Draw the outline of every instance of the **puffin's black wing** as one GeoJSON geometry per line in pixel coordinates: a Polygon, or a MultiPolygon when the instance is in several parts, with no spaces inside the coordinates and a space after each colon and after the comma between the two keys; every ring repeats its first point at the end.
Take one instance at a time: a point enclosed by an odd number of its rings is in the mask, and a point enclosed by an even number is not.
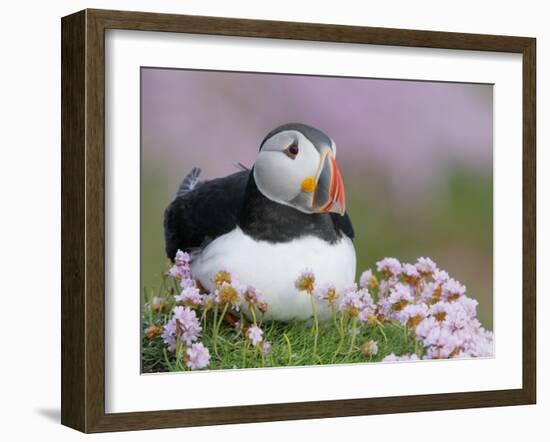
{"type": "Polygon", "coordinates": [[[243,203],[246,186],[249,178],[250,170],[244,170],[225,177],[203,182],[198,181],[198,171],[194,169],[183,181],[178,190],[175,198],[165,211],[164,220],[165,249],[168,257],[173,260],[178,249],[187,250],[203,246],[208,242],[234,229],[243,203]],[[191,181],[195,183],[191,186],[187,186],[191,181]]]}
{"type": "Polygon", "coordinates": [[[354,230],[350,219],[347,212],[342,216],[335,213],[330,213],[333,221],[336,228],[341,231],[347,236],[351,239],[354,239],[355,233],[354,235],[354,230]]]}

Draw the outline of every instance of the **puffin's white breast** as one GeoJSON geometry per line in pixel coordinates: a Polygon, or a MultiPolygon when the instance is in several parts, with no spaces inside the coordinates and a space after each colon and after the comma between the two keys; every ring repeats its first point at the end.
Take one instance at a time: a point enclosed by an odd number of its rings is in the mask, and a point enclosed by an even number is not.
{"type": "MultiPolygon", "coordinates": [[[[310,300],[307,294],[297,290],[294,284],[301,272],[307,268],[313,270],[316,278],[316,286],[321,287],[328,283],[332,284],[340,291],[352,285],[355,277],[356,263],[355,249],[351,240],[345,236],[337,243],[331,244],[316,237],[308,236],[284,243],[274,243],[254,240],[238,228],[214,240],[194,258],[191,264],[191,270],[194,276],[208,290],[213,291],[213,277],[218,270],[226,269],[235,273],[241,283],[253,286],[262,292],[268,304],[268,312],[265,318],[280,320],[306,319],[312,316],[310,300]]],[[[318,314],[321,319],[329,318],[330,311],[324,302],[317,301],[318,314]]]]}

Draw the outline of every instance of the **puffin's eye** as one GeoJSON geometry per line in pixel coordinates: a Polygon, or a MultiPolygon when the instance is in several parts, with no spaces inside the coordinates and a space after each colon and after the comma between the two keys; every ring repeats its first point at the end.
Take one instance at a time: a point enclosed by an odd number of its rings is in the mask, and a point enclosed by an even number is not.
{"type": "Polygon", "coordinates": [[[295,142],[291,144],[284,150],[284,153],[288,156],[293,159],[298,155],[299,151],[298,145],[295,142]]]}

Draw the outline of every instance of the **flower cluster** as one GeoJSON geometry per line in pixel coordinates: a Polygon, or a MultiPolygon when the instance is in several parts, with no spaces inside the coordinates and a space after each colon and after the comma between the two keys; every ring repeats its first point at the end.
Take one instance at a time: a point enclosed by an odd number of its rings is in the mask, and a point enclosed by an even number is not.
{"type": "Polygon", "coordinates": [[[179,340],[188,345],[197,340],[201,332],[201,328],[195,311],[190,309],[189,307],[176,306],[173,310],[173,316],[164,327],[164,331],[162,335],[164,341],[169,347],[171,351],[175,351],[178,339],[179,340]]]}
{"type": "MultiPolygon", "coordinates": [[[[420,346],[418,354],[396,356],[393,352],[382,360],[387,361],[398,361],[405,360],[455,358],[493,356],[493,334],[482,327],[476,316],[477,301],[466,295],[466,287],[439,268],[430,258],[422,257],[414,263],[401,263],[398,259],[391,257],[383,259],[376,264],[378,276],[370,269],[361,274],[358,284],[348,288],[339,293],[333,285],[327,285],[317,289],[315,283],[315,276],[311,270],[304,270],[294,284],[297,288],[310,294],[314,293],[318,299],[327,303],[345,318],[358,320],[360,324],[383,327],[384,324],[396,323],[404,327],[407,334],[412,333],[420,346]]],[[[379,351],[376,341],[367,341],[360,348],[364,355],[375,355],[379,351]]],[[[355,335],[355,321],[351,331],[355,335]]]]}
{"type": "MultiPolygon", "coordinates": [[[[377,269],[382,275],[376,308],[376,317],[382,322],[398,322],[412,331],[424,350],[423,359],[431,359],[493,356],[493,334],[482,327],[476,316],[477,301],[466,295],[466,287],[456,280],[450,277],[448,273],[439,269],[431,259],[422,257],[414,264],[401,264],[396,258],[385,258],[377,263],[377,269]]],[[[383,361],[403,360],[403,356],[388,355],[383,361]]],[[[373,273],[369,270],[362,275],[361,281],[369,281],[373,273]]],[[[415,359],[413,355],[404,359],[415,359]]]]}
{"type": "Polygon", "coordinates": [[[174,259],[174,264],[168,272],[179,284],[181,291],[174,296],[175,306],[172,310],[172,316],[164,326],[162,337],[171,352],[176,352],[179,343],[185,346],[182,356],[185,366],[192,370],[202,369],[208,366],[210,361],[210,353],[203,343],[197,342],[201,334],[202,329],[196,309],[208,303],[208,297],[201,293],[199,286],[192,277],[190,267],[191,258],[188,253],[178,250],[174,259]]]}
{"type": "Polygon", "coordinates": [[[190,260],[190,256],[188,253],[178,250],[174,259],[174,264],[169,271],[169,274],[173,277],[180,280],[184,280],[190,277],[190,270],[189,266],[190,260]]]}
{"type": "Polygon", "coordinates": [[[362,322],[366,322],[369,317],[374,313],[374,302],[369,292],[364,288],[358,288],[354,286],[347,289],[344,292],[338,307],[343,314],[351,318],[358,317],[362,322]]]}
{"type": "MultiPolygon", "coordinates": [[[[190,268],[191,258],[189,254],[178,250],[174,259],[174,264],[167,273],[175,280],[181,291],[173,296],[175,305],[171,312],[171,316],[163,326],[152,325],[146,328],[144,334],[149,339],[154,339],[160,335],[171,352],[177,352],[179,342],[184,347],[181,353],[184,365],[191,370],[206,368],[210,363],[210,351],[202,342],[198,342],[202,330],[199,317],[203,318],[210,311],[214,309],[221,312],[219,323],[214,324],[216,334],[226,312],[239,312],[242,307],[248,310],[254,318],[252,326],[246,328],[243,332],[247,340],[262,354],[270,353],[271,343],[263,339],[263,331],[256,322],[256,314],[266,314],[268,306],[262,293],[252,286],[241,284],[235,274],[226,269],[222,269],[215,274],[212,280],[214,289],[211,293],[207,292],[198,281],[193,278],[190,268]]],[[[159,297],[153,297],[150,303],[151,312],[160,313],[166,309],[166,301],[159,297]]],[[[236,330],[241,330],[241,321],[234,322],[236,330]]]]}
{"type": "MultiPolygon", "coordinates": [[[[401,263],[397,258],[390,257],[377,261],[375,269],[368,269],[361,274],[358,283],[347,287],[339,287],[331,283],[320,284],[312,269],[304,269],[293,283],[299,292],[310,296],[313,322],[311,328],[312,344],[310,350],[316,361],[320,361],[318,349],[327,352],[317,341],[327,334],[320,330],[320,321],[317,315],[318,302],[329,306],[332,313],[332,323],[322,323],[323,327],[334,327],[338,341],[332,360],[348,360],[359,355],[370,361],[379,360],[386,362],[428,359],[484,357],[493,355],[493,334],[482,326],[477,317],[477,301],[467,296],[466,287],[437,266],[430,258],[421,257],[414,263],[401,263]],[[398,351],[386,334],[398,330],[407,350],[398,351]],[[377,335],[383,337],[385,345],[379,340],[372,339],[377,335]]],[[[261,355],[262,367],[267,354],[273,360],[272,344],[265,338],[272,336],[272,327],[264,332],[262,323],[269,308],[264,295],[254,287],[241,282],[230,269],[220,269],[206,285],[212,289],[208,291],[191,275],[191,255],[179,250],[168,273],[170,285],[166,290],[167,296],[152,296],[148,302],[150,311],[157,319],[145,323],[144,336],[150,340],[162,339],[176,361],[176,369],[200,370],[214,364],[210,357],[221,358],[218,348],[228,337],[219,335],[221,324],[225,321],[231,324],[229,331],[240,344],[244,367],[247,354],[261,355]]],[[[292,344],[285,334],[285,354],[290,362],[292,355],[292,344]]]]}

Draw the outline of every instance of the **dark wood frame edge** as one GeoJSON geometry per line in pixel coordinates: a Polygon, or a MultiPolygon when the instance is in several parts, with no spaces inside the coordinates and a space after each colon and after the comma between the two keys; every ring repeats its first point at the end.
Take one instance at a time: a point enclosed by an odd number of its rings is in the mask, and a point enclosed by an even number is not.
{"type": "Polygon", "coordinates": [[[61,423],[84,432],[99,432],[300,419],[529,404],[536,401],[536,138],[536,42],[535,38],[287,22],[100,10],[85,10],[62,18],[62,202],[62,303],[62,366],[61,423]],[[122,29],[338,42],[520,53],[523,57],[523,385],[521,389],[343,400],[111,414],[105,414],[104,217],[105,186],[104,163],[105,146],[104,107],[104,34],[106,29],[122,29]]]}

